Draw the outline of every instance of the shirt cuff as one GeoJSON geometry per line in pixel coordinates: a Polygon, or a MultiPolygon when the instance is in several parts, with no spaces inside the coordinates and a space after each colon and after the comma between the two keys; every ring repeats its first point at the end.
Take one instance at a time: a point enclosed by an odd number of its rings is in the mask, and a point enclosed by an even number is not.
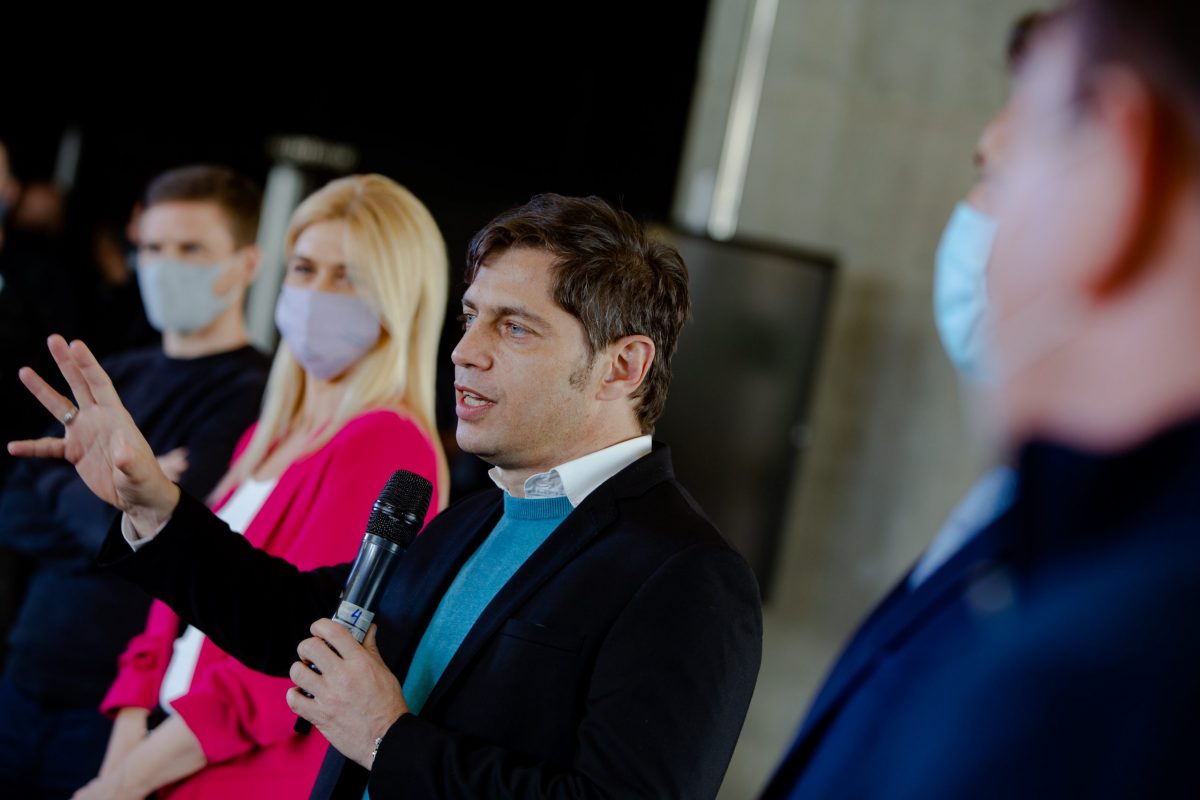
{"type": "MultiPolygon", "coordinates": [[[[134,528],[128,514],[124,513],[122,515],[120,528],[123,537],[134,553],[150,542],[152,537],[141,538],[134,528]]],[[[169,519],[158,526],[153,534],[157,535],[166,525],[169,519]]]]}

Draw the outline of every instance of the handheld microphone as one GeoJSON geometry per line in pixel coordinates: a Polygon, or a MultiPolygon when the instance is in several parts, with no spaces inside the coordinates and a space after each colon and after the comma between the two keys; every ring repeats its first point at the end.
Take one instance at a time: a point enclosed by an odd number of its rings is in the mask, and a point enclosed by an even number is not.
{"type": "MultiPolygon", "coordinates": [[[[341,595],[339,605],[332,619],[348,628],[358,642],[363,642],[373,619],[376,604],[399,560],[421,529],[432,495],[432,486],[427,479],[407,470],[397,470],[389,479],[374,504],[360,549],[341,595]]],[[[297,733],[308,733],[313,725],[307,720],[299,717],[294,728],[297,733]]]]}

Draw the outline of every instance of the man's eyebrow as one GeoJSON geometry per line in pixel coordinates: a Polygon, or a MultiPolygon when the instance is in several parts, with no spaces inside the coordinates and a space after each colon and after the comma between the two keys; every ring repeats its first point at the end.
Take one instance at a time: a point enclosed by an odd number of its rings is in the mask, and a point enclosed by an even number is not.
{"type": "Polygon", "coordinates": [[[501,306],[496,309],[496,316],[503,317],[518,317],[526,320],[537,326],[548,328],[550,327],[549,322],[535,313],[521,306],[501,306]]]}
{"type": "MultiPolygon", "coordinates": [[[[492,311],[496,317],[518,317],[528,321],[534,325],[545,328],[551,328],[550,324],[546,319],[524,307],[520,306],[507,305],[497,307],[492,311]]],[[[465,297],[461,300],[463,306],[473,311],[478,311],[476,305],[469,299],[465,297]]]]}

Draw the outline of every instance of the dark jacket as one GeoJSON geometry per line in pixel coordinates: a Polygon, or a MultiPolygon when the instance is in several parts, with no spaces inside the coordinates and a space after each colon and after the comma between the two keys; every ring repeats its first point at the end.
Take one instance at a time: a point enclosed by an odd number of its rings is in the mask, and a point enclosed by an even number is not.
{"type": "MultiPolygon", "coordinates": [[[[371,797],[605,797],[702,798],[715,796],[732,754],[755,684],[761,653],[761,613],[757,585],[747,564],[729,547],[674,478],[667,448],[656,449],[603,484],[582,502],[500,591],[474,626],[418,715],[405,715],[387,732],[369,776],[371,797]]],[[[304,573],[253,549],[194,501],[185,497],[168,526],[134,556],[114,527],[101,559],[173,606],[226,650],[256,669],[286,675],[313,619],[332,613],[350,565],[304,573]]],[[[381,601],[376,618],[381,655],[401,680],[441,597],[463,564],[495,525],[501,511],[501,493],[491,489],[461,501],[437,516],[411,546],[381,601]]],[[[314,788],[313,797],[361,798],[369,774],[331,749],[314,788]]]]}
{"type": "Polygon", "coordinates": [[[802,725],[797,740],[766,791],[765,798],[929,798],[1194,797],[1200,795],[1200,772],[1195,766],[1200,740],[1200,630],[1194,620],[1200,604],[1200,423],[1192,421],[1120,454],[1093,454],[1042,442],[1025,447],[1019,459],[1015,505],[914,591],[901,584],[867,619],[834,667],[802,725]]]}

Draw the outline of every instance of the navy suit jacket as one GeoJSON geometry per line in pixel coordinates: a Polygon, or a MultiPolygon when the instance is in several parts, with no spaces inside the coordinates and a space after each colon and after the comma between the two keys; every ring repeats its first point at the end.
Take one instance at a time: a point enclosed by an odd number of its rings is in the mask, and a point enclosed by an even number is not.
{"type": "Polygon", "coordinates": [[[914,591],[902,581],[862,624],[818,693],[790,751],[764,793],[763,798],[1200,797],[1200,628],[1194,621],[1200,605],[1200,422],[1177,427],[1125,453],[1100,455],[1039,442],[1022,451],[1015,505],[914,591]]]}
{"type": "MultiPolygon", "coordinates": [[[[377,800],[392,797],[714,797],[721,783],[753,692],[761,654],[761,613],[757,585],[745,561],[728,546],[673,477],[668,450],[657,444],[653,453],[629,466],[590,494],[516,573],[478,619],[418,715],[405,715],[387,732],[369,775],[370,795],[377,800]]],[[[115,527],[100,558],[170,605],[243,663],[272,674],[286,675],[313,620],[332,613],[350,565],[304,573],[247,545],[195,501],[185,497],[171,521],[157,537],[133,555],[115,527]]],[[[375,618],[381,655],[401,681],[438,602],[463,564],[497,523],[502,507],[500,491],[487,490],[457,503],[435,518],[410,547],[382,599],[375,618]]],[[[312,796],[361,799],[369,774],[330,748],[312,796]]]]}

